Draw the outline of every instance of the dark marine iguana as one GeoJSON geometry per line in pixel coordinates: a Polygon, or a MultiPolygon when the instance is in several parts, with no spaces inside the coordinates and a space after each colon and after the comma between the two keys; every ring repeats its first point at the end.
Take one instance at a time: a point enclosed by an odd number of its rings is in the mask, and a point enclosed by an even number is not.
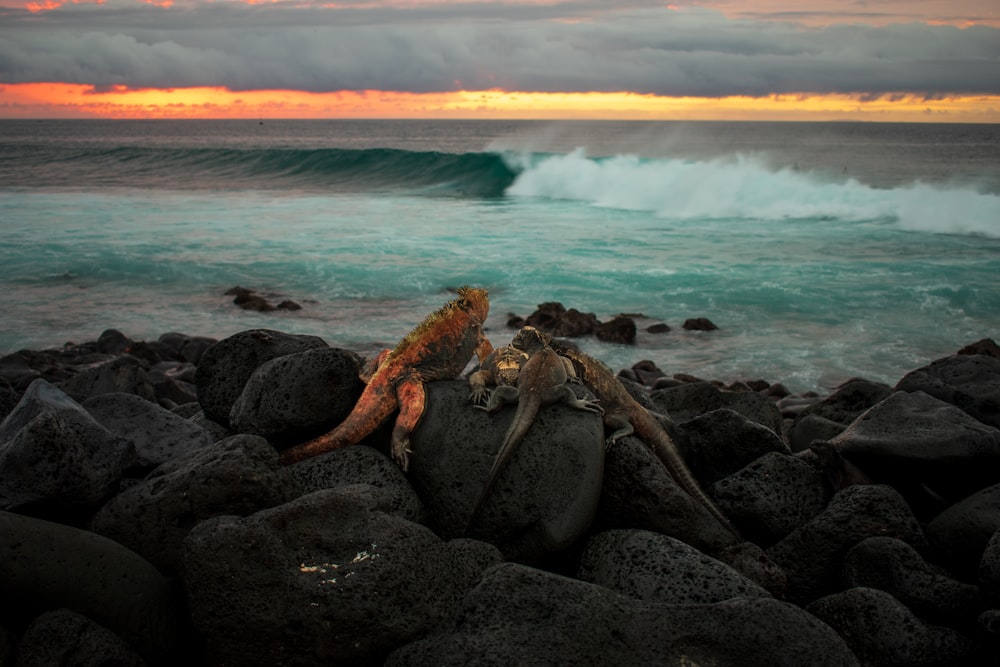
{"type": "MultiPolygon", "coordinates": [[[[743,539],[726,517],[703,491],[684,461],[670,436],[653,414],[635,400],[605,364],[570,346],[563,345],[547,336],[549,347],[571,363],[579,380],[594,393],[604,410],[603,419],[605,426],[614,430],[607,439],[608,447],[612,446],[620,439],[634,433],[649,446],[665,466],[673,478],[684,491],[707,510],[712,516],[738,540],[743,539]]],[[[512,344],[518,348],[521,342],[516,336],[512,344]]]]}
{"type": "Polygon", "coordinates": [[[481,364],[479,369],[474,372],[469,376],[470,391],[470,401],[477,405],[485,405],[489,398],[490,392],[489,386],[516,385],[521,367],[528,357],[527,353],[516,348],[509,344],[501,348],[494,349],[481,364]]]}
{"type": "Polygon", "coordinates": [[[504,404],[516,402],[518,406],[493,463],[485,484],[467,525],[467,530],[475,523],[492,492],[500,475],[533,423],[541,407],[561,402],[573,408],[598,413],[604,412],[595,402],[579,399],[567,383],[571,378],[571,366],[549,346],[543,334],[532,327],[525,327],[519,331],[511,345],[512,349],[524,351],[528,356],[520,367],[515,386],[498,384],[490,395],[485,407],[474,403],[474,407],[493,413],[501,409],[504,404]]]}
{"type": "Polygon", "coordinates": [[[404,471],[408,470],[410,437],[423,415],[426,403],[425,382],[455,379],[464,369],[473,354],[482,362],[494,349],[482,329],[490,308],[486,289],[467,287],[458,288],[458,296],[428,317],[410,332],[390,351],[383,352],[374,363],[376,367],[367,379],[367,385],[352,411],[342,423],[328,433],[284,451],[281,456],[282,463],[289,464],[335,449],[355,444],[373,432],[398,409],[399,413],[391,437],[392,456],[404,471]]]}

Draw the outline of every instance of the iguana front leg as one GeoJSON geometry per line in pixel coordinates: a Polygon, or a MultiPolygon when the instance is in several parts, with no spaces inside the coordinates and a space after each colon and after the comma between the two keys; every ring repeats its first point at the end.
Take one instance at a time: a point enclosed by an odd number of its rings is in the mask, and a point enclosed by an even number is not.
{"type": "Polygon", "coordinates": [[[634,434],[634,427],[627,415],[620,413],[604,414],[604,422],[605,426],[615,430],[606,438],[606,449],[609,449],[616,444],[618,440],[627,436],[634,434]]]}
{"type": "Polygon", "coordinates": [[[394,460],[405,473],[408,469],[409,456],[412,452],[410,445],[410,435],[419,423],[425,410],[426,404],[426,391],[423,382],[418,379],[408,379],[400,382],[395,389],[400,410],[391,437],[391,453],[394,460]]]}

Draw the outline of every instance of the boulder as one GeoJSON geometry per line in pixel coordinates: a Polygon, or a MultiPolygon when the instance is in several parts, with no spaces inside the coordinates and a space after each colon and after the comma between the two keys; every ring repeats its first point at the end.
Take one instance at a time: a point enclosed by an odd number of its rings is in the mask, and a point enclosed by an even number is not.
{"type": "Polygon", "coordinates": [[[165,578],[148,562],[116,542],[90,532],[38,519],[0,511],[0,598],[9,609],[17,609],[22,619],[29,619],[48,610],[65,608],[83,615],[125,639],[148,659],[163,660],[172,654],[176,644],[176,609],[171,588],[165,578]]]}
{"type": "Polygon", "coordinates": [[[898,391],[866,411],[830,442],[843,457],[859,468],[873,481],[890,484],[898,488],[915,507],[928,504],[925,498],[928,488],[948,504],[964,497],[971,491],[1000,482],[1000,430],[984,424],[950,404],[920,391],[911,392],[898,391]]]}
{"type": "Polygon", "coordinates": [[[256,369],[265,362],[281,356],[311,349],[328,347],[323,340],[314,336],[296,335],[265,329],[255,329],[237,333],[214,344],[201,355],[196,376],[198,400],[208,418],[228,428],[231,409],[242,392],[247,381],[256,369]]]}
{"type": "Polygon", "coordinates": [[[817,441],[828,441],[834,439],[845,430],[846,425],[831,420],[814,414],[810,414],[794,420],[788,431],[789,446],[792,452],[796,453],[807,450],[811,444],[817,441]]]}
{"type": "Polygon", "coordinates": [[[854,588],[819,599],[808,606],[807,610],[834,629],[844,640],[863,665],[878,667],[912,667],[916,665],[947,665],[974,664],[979,662],[977,643],[951,629],[927,624],[922,621],[889,593],[871,588],[854,588]]]}
{"type": "Polygon", "coordinates": [[[463,539],[444,542],[425,527],[389,513],[385,496],[372,486],[357,485],[310,493],[286,504],[242,518],[229,516],[204,521],[191,530],[184,547],[184,583],[195,629],[203,640],[212,664],[255,665],[380,665],[391,650],[423,636],[452,613],[468,590],[479,580],[485,568],[500,561],[500,553],[485,543],[463,539]]]}
{"type": "Polygon", "coordinates": [[[77,403],[63,392],[40,378],[32,383],[14,410],[0,425],[0,508],[7,509],[34,504],[55,507],[91,507],[105,499],[114,491],[125,470],[134,461],[135,451],[130,442],[111,433],[97,422],[77,403]]]}
{"type": "Polygon", "coordinates": [[[644,529],[668,535],[707,553],[716,553],[733,543],[733,537],[703,506],[680,487],[654,452],[635,436],[620,438],[608,451],[606,457],[604,483],[598,513],[598,524],[604,529],[623,528],[644,529]]]}
{"type": "Polygon", "coordinates": [[[1000,529],[991,537],[985,549],[979,565],[978,580],[990,604],[1000,610],[1000,529]]]}
{"type": "Polygon", "coordinates": [[[379,488],[383,493],[393,514],[417,523],[425,523],[428,518],[425,507],[399,466],[386,455],[369,446],[357,445],[336,450],[303,460],[288,467],[288,471],[304,493],[354,484],[366,484],[379,488]]]}
{"type": "Polygon", "coordinates": [[[911,545],[892,537],[873,537],[863,540],[849,550],[844,559],[842,575],[844,584],[850,588],[861,587],[878,589],[889,593],[920,617],[942,624],[958,627],[972,624],[984,606],[978,587],[956,580],[944,570],[927,562],[911,545]]]}
{"type": "Polygon", "coordinates": [[[723,390],[707,382],[691,382],[676,387],[657,390],[652,393],[651,397],[658,411],[670,416],[673,421],[681,423],[716,410],[725,408],[740,414],[749,420],[761,425],[780,435],[783,431],[783,419],[779,410],[774,402],[763,395],[752,392],[732,392],[723,390]]]}
{"type": "Polygon", "coordinates": [[[194,525],[203,520],[220,515],[245,515],[284,503],[301,492],[286,468],[280,466],[277,452],[264,440],[256,436],[237,435],[192,452],[185,457],[177,457],[153,470],[146,478],[113,498],[96,513],[91,522],[92,530],[128,547],[165,571],[175,571],[179,564],[183,540],[194,525]]]}
{"type": "Polygon", "coordinates": [[[68,395],[81,402],[88,398],[108,393],[130,393],[152,402],[156,401],[155,392],[147,376],[146,370],[141,361],[130,355],[122,355],[83,371],[60,383],[59,387],[68,395]]]}
{"type": "Polygon", "coordinates": [[[387,667],[472,664],[488,666],[525,665],[739,665],[744,667],[792,665],[849,666],[858,663],[841,639],[826,625],[792,605],[769,598],[737,598],[711,604],[673,604],[633,599],[604,587],[507,562],[488,570],[480,583],[466,597],[454,616],[437,634],[402,647],[389,656],[387,667]]]}
{"type": "Polygon", "coordinates": [[[811,404],[798,414],[796,422],[808,416],[816,416],[846,426],[856,419],[861,413],[884,400],[893,392],[888,385],[859,378],[853,378],[837,387],[834,392],[818,401],[811,404]]]}
{"type": "MultiPolygon", "coordinates": [[[[594,516],[600,496],[604,462],[604,431],[601,416],[559,404],[542,408],[502,474],[470,535],[497,545],[510,558],[532,559],[567,547],[587,530],[594,516]]],[[[428,509],[430,524],[444,537],[464,536],[470,518],[516,408],[511,405],[492,415],[469,405],[469,384],[464,381],[429,382],[426,412],[413,434],[409,478],[428,509]]]]}
{"type": "Polygon", "coordinates": [[[235,431],[262,436],[278,447],[295,444],[325,433],[343,421],[354,407],[364,388],[359,376],[362,360],[357,354],[341,349],[323,347],[280,356],[263,363],[253,371],[231,409],[228,421],[235,431]]]}
{"type": "Polygon", "coordinates": [[[212,435],[202,427],[134,394],[112,393],[96,396],[85,401],[82,405],[92,417],[114,435],[132,442],[135,448],[138,465],[151,468],[175,458],[183,457],[207,446],[214,442],[212,435]]]}
{"type": "Polygon", "coordinates": [[[722,408],[707,413],[678,425],[677,447],[682,451],[691,471],[702,484],[707,486],[739,470],[766,453],[773,452],[789,454],[789,449],[780,437],[771,429],[748,419],[734,410],[722,408]]]}
{"type": "Polygon", "coordinates": [[[912,392],[921,391],[956,406],[986,424],[1000,429],[1000,358],[979,354],[959,354],[934,361],[929,365],[910,372],[897,383],[896,390],[912,392]]]}
{"type": "Polygon", "coordinates": [[[41,615],[32,621],[25,632],[18,646],[18,667],[48,667],[54,665],[72,665],[76,667],[144,667],[147,663],[124,639],[86,617],[67,609],[58,609],[41,615]]]}
{"type": "Polygon", "coordinates": [[[803,525],[824,510],[831,495],[820,470],[799,458],[778,452],[768,452],[735,473],[715,483],[710,489],[719,507],[747,539],[764,546],[769,546],[803,525]]]}
{"type": "Polygon", "coordinates": [[[738,597],[770,597],[770,593],[729,566],[669,536],[642,530],[614,530],[600,533],[590,538],[581,556],[577,577],[582,580],[597,584],[639,600],[678,604],[715,603],[738,597]]]}
{"type": "Polygon", "coordinates": [[[606,322],[599,324],[594,330],[597,339],[605,342],[621,344],[634,344],[636,336],[637,328],[634,320],[628,317],[618,316],[606,322]]]}
{"type": "Polygon", "coordinates": [[[927,537],[933,547],[936,558],[954,570],[957,575],[974,581],[978,567],[988,543],[1000,527],[1000,483],[973,494],[942,512],[931,520],[926,529],[927,537]]]}
{"type": "Polygon", "coordinates": [[[788,583],[787,597],[790,601],[799,603],[811,601],[835,591],[840,576],[841,562],[848,550],[863,539],[876,536],[889,536],[898,538],[918,548],[926,547],[926,541],[917,521],[899,493],[890,487],[882,485],[859,486],[847,487],[835,494],[825,510],[808,522],[766,550],[767,556],[786,572],[788,583]]]}

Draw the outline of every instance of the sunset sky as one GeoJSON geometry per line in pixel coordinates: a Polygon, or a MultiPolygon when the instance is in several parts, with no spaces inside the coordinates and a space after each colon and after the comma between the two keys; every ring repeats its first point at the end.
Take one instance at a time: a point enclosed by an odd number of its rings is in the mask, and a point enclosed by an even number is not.
{"type": "Polygon", "coordinates": [[[317,118],[347,117],[830,120],[1000,122],[1000,0],[682,0],[672,3],[637,0],[460,0],[0,0],[0,118],[106,117],[317,118]]]}

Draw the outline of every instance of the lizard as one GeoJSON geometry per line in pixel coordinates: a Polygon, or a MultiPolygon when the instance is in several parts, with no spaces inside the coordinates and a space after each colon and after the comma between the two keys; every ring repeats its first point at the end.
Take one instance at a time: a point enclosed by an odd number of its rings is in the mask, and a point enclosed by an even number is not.
{"type": "MultiPolygon", "coordinates": [[[[650,447],[682,489],[709,512],[720,524],[738,540],[742,540],[737,530],[700,487],[681,456],[670,436],[654,415],[631,396],[609,367],[602,362],[568,345],[561,344],[549,337],[548,346],[573,365],[578,379],[592,391],[604,409],[603,420],[606,427],[613,430],[607,440],[607,446],[611,447],[621,438],[635,434],[650,447]]],[[[516,337],[512,343],[516,347],[521,343],[516,337]]]]}
{"type": "Polygon", "coordinates": [[[509,344],[503,347],[495,349],[480,366],[480,368],[469,376],[470,392],[470,401],[474,404],[485,404],[490,396],[490,390],[487,386],[516,385],[522,364],[528,357],[527,353],[516,348],[509,344]]]}
{"type": "Polygon", "coordinates": [[[360,374],[367,384],[354,408],[341,424],[325,434],[284,451],[281,456],[282,463],[289,464],[335,449],[355,444],[372,433],[395,412],[399,411],[391,436],[392,457],[404,472],[409,469],[410,435],[422,418],[426,405],[425,382],[455,379],[464,369],[473,354],[482,362],[494,350],[483,329],[489,310],[488,293],[486,289],[465,286],[458,289],[456,297],[427,317],[404,337],[392,350],[384,351],[360,374]]]}
{"type": "Polygon", "coordinates": [[[578,399],[567,383],[571,378],[571,366],[549,346],[546,336],[533,327],[525,327],[519,331],[511,345],[515,349],[522,351],[528,355],[520,369],[515,386],[499,385],[493,390],[486,405],[474,404],[474,407],[493,413],[501,409],[505,403],[516,402],[518,407],[496,456],[484,486],[467,525],[467,531],[474,525],[492,492],[499,478],[517,447],[529,430],[541,407],[561,402],[573,408],[590,412],[603,413],[602,408],[592,401],[578,399]]]}

